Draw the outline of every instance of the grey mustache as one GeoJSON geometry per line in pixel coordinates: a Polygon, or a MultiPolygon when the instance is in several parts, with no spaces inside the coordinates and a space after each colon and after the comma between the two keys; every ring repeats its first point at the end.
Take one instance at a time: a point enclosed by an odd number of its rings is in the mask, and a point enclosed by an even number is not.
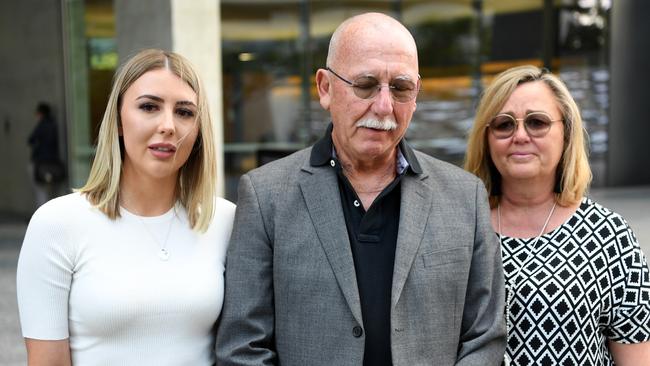
{"type": "Polygon", "coordinates": [[[355,125],[357,127],[362,127],[383,130],[388,131],[397,129],[397,123],[390,119],[385,119],[381,120],[369,118],[358,121],[355,125]]]}

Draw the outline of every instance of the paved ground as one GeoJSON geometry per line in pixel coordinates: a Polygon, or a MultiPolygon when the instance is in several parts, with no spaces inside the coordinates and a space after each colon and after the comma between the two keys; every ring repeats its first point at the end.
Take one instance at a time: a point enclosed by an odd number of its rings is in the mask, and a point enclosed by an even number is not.
{"type": "Polygon", "coordinates": [[[15,283],[16,278],[15,274],[17,261],[20,245],[24,234],[25,224],[17,223],[0,223],[0,365],[7,366],[13,366],[26,365],[26,358],[24,346],[19,326],[16,300],[15,283]]]}
{"type": "MultiPolygon", "coordinates": [[[[15,272],[17,259],[25,228],[25,223],[7,222],[0,221],[0,365],[7,366],[26,365],[26,357],[18,320],[15,287],[15,272]]],[[[645,253],[650,255],[650,187],[636,187],[638,188],[612,189],[596,189],[591,192],[590,196],[603,205],[623,215],[634,230],[645,253]]]]}

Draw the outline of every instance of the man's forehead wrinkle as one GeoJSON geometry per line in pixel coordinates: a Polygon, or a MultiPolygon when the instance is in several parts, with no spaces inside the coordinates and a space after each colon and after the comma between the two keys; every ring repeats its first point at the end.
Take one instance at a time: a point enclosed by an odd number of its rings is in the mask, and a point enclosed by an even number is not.
{"type": "Polygon", "coordinates": [[[337,56],[337,62],[345,61],[352,56],[362,51],[374,53],[379,56],[390,55],[402,55],[406,59],[413,57],[418,57],[414,47],[407,47],[409,41],[403,31],[390,26],[378,27],[374,26],[369,28],[363,26],[364,24],[359,23],[350,25],[341,35],[340,41],[338,45],[337,56]]]}

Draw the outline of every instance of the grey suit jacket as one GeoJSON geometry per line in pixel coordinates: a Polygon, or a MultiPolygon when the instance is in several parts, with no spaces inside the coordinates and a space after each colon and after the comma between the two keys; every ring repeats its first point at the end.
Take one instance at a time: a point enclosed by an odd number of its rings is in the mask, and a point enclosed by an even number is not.
{"type": "MultiPolygon", "coordinates": [[[[339,194],[336,173],[330,166],[314,167],[309,164],[311,147],[249,172],[240,181],[235,222],[227,257],[225,300],[217,332],[216,348],[218,365],[329,365],[362,365],[364,348],[363,323],[354,265],[339,194]]],[[[404,176],[401,185],[401,204],[392,289],[391,328],[391,348],[394,365],[478,365],[500,365],[505,350],[504,289],[500,250],[496,236],[491,227],[484,185],[478,179],[456,167],[415,152],[424,174],[404,176]]]]}

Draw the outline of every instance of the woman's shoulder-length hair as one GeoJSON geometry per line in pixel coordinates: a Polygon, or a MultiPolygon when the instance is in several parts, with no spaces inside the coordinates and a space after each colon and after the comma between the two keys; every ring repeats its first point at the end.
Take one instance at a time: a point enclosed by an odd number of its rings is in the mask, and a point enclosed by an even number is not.
{"type": "Polygon", "coordinates": [[[148,71],[165,68],[169,70],[186,82],[197,95],[197,121],[199,131],[195,142],[187,161],[180,169],[178,176],[176,197],[186,210],[192,228],[200,232],[206,231],[213,217],[216,192],[216,154],[212,123],[209,113],[206,94],[198,75],[188,60],[176,53],[155,49],[146,49],[137,53],[119,68],[114,78],[113,85],[99,131],[96,153],[87,182],[78,191],[85,195],[90,202],[112,219],[119,217],[119,189],[124,149],[122,139],[119,135],[120,115],[119,113],[123,96],[129,87],[140,77],[148,71]]]}
{"type": "Polygon", "coordinates": [[[543,82],[550,88],[561,111],[564,128],[563,152],[556,173],[555,193],[558,203],[563,206],[575,204],[581,200],[591,181],[592,175],[589,165],[586,143],[587,139],[579,109],[563,81],[558,77],[544,69],[535,66],[527,65],[510,68],[496,76],[490,85],[484,90],[478,106],[474,124],[469,134],[464,168],[479,177],[484,183],[488,191],[491,207],[497,207],[500,195],[500,184],[501,178],[490,156],[487,140],[487,126],[505,104],[518,85],[529,82],[543,82]]]}

